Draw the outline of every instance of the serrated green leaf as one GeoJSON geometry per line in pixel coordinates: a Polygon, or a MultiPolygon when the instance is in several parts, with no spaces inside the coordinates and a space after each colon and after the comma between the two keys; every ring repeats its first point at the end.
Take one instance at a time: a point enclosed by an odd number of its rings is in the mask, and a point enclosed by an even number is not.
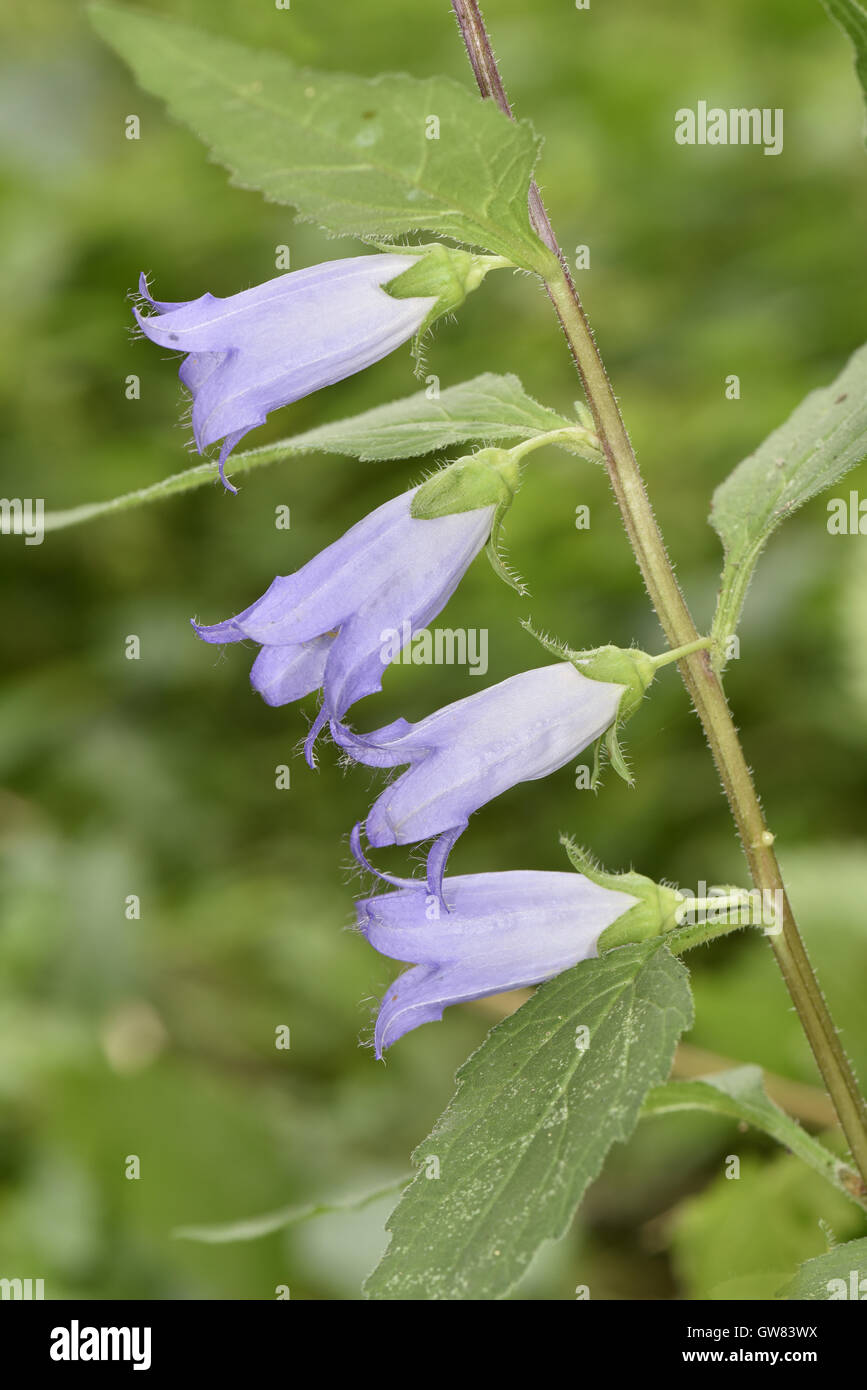
{"type": "Polygon", "coordinates": [[[234,184],[262,191],[270,201],[294,205],[300,216],[338,234],[397,238],[423,229],[507,257],[512,263],[544,273],[553,258],[529,226],[528,191],[540,144],[528,122],[511,122],[496,106],[449,79],[388,75],[372,79],[296,67],[284,54],[253,50],[162,16],[96,4],[90,10],[97,32],[128,62],[141,86],[165,100],[172,115],[190,126],[229,170],[234,184]],[[437,138],[428,138],[431,117],[438,119],[437,138]]]}
{"type": "Polygon", "coordinates": [[[867,1296],[867,1238],[847,1242],[802,1264],[795,1278],[779,1291],[778,1297],[787,1300],[833,1300],[854,1299],[861,1301],[867,1296]]]}
{"type": "Polygon", "coordinates": [[[391,1245],[364,1288],[372,1299],[502,1299],[514,1286],[543,1242],[563,1235],[589,1183],[598,1173],[611,1144],[632,1134],[646,1091],[668,1075],[678,1036],[691,1023],[692,1011],[687,971],[660,940],[623,947],[577,965],[541,987],[519,1011],[497,1026],[459,1072],[457,1094],[413,1159],[423,1166],[390,1219],[391,1245]],[[580,1027],[589,1031],[589,1046],[580,1050],[580,1027]],[[439,1178],[428,1178],[432,1158],[438,1159],[439,1178]]]}
{"type": "Polygon", "coordinates": [[[855,0],[822,0],[825,9],[849,37],[855,49],[855,70],[867,103],[867,11],[855,0]]]}
{"type": "Polygon", "coordinates": [[[328,1202],[316,1202],[285,1207],[251,1218],[222,1224],[178,1227],[173,1233],[174,1237],[210,1244],[234,1243],[258,1239],[319,1216],[360,1210],[400,1190],[409,1179],[404,1176],[388,1185],[354,1198],[349,1198],[328,1202]]]}
{"type": "Polygon", "coordinates": [[[507,439],[526,439],[551,430],[567,427],[571,422],[527,396],[517,375],[485,373],[467,382],[442,390],[437,399],[429,399],[424,389],[404,399],[372,409],[348,420],[320,427],[302,436],[306,448],[352,455],[365,462],[417,456],[469,441],[495,442],[507,439]]]}
{"type": "MultiPolygon", "coordinates": [[[[488,373],[445,390],[433,401],[423,389],[406,398],[274,443],[230,456],[228,471],[234,479],[256,468],[287,457],[316,452],[350,455],[364,462],[414,457],[470,441],[493,442],[508,439],[526,439],[570,423],[526,395],[517,376],[488,373]]],[[[179,494],[218,480],[217,462],[204,462],[158,483],[106,501],[45,513],[45,531],[54,531],[179,494]]]]}
{"type": "Polygon", "coordinates": [[[754,453],[740,463],[714,493],[710,521],[723,543],[725,556],[718,610],[714,623],[714,633],[722,642],[734,633],[756,562],[768,538],[784,519],[816,495],[832,485],[867,457],[867,344],[857,351],[833,383],[808,395],[787,421],[764,441],[754,453]]]}
{"type": "Polygon", "coordinates": [[[655,1088],[647,1094],[642,1114],[649,1115],[692,1109],[711,1111],[748,1124],[763,1131],[810,1166],[857,1204],[865,1204],[858,1175],[809,1134],[770,1099],[765,1090],[762,1068],[748,1065],[693,1080],[674,1081],[655,1088]]]}

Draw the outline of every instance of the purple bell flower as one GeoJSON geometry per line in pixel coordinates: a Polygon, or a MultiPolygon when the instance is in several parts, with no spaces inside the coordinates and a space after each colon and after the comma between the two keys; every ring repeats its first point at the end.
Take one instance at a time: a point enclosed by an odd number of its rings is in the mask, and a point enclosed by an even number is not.
{"type": "Polygon", "coordinates": [[[198,452],[222,438],[219,462],[221,480],[230,491],[238,491],[225,479],[224,468],[229,454],[247,432],[264,422],[269,412],[356,373],[386,356],[418,332],[437,297],[393,298],[381,288],[417,263],[417,255],[377,254],[331,261],[280,276],[224,299],[207,293],[189,302],[160,302],[150,298],[144,274],[139,281],[142,298],[158,313],[147,316],[133,309],[143,333],[159,346],[187,353],[178,373],[193,397],[192,422],[198,452]]]}
{"type": "Polygon", "coordinates": [[[352,703],[381,689],[384,670],[413,632],[422,629],[443,608],[469,565],[487,541],[495,509],[493,505],[423,521],[410,514],[414,488],[378,508],[295,573],[275,579],[263,597],[235,617],[212,626],[194,626],[199,636],[209,643],[237,642],[247,638],[263,645],[251,671],[252,685],[273,707],[297,700],[321,687],[324,701],[306,742],[306,755],[312,767],[314,739],[327,720],[339,721],[352,703]]]}
{"type": "Polygon", "coordinates": [[[444,886],[451,910],[440,916],[423,883],[408,880],[397,890],[357,902],[358,925],[370,944],[386,957],[415,963],[414,968],[400,975],[385,994],[375,1027],[376,1057],[407,1032],[427,1022],[439,1020],[447,1006],[539,983],[596,954],[601,934],[639,901],[633,895],[603,887],[574,872],[511,871],[446,878],[444,886]]]}
{"type": "MultiPolygon", "coordinates": [[[[583,676],[570,662],[563,661],[516,675],[494,686],[455,702],[413,725],[402,719],[369,734],[357,735],[336,721],[331,723],[333,739],[356,761],[381,768],[410,763],[410,768],[389,785],[372,806],[364,825],[371,846],[404,845],[437,837],[428,855],[427,876],[431,892],[439,895],[448,854],[474,811],[518,783],[545,778],[594,742],[613,724],[626,686],[583,676]]],[[[352,834],[352,850],[365,867],[358,824],[352,834]]]]}

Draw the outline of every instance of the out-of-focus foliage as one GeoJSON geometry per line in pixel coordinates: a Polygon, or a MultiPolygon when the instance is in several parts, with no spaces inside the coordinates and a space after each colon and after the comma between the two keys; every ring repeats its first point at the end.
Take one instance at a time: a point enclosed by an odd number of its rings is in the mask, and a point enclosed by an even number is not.
{"type": "MultiPolygon", "coordinates": [[[[468,1007],[402,1040],[382,1067],[365,1047],[374,1001],[394,972],[353,933],[347,831],[368,804],[378,777],[362,768],[347,775],[327,749],[313,775],[296,753],[314,707],[268,710],[247,686],[251,652],[198,644],[188,622],[227,617],[422,472],[421,466],[312,456],[251,474],[236,499],[215,488],[49,537],[41,547],[1,539],[4,683],[0,705],[0,1275],[45,1278],[48,1296],[266,1298],[288,1283],[293,1297],[352,1299],[383,1246],[384,1203],[319,1219],[257,1242],[209,1247],[171,1238],[174,1226],[230,1221],[280,1206],[373,1189],[398,1176],[451,1093],[453,1070],[484,1037],[490,1015],[468,1007]],[[291,790],[276,790],[275,767],[291,762],[291,790]],[[273,525],[279,505],[291,506],[291,531],[273,525]],[[130,634],[141,638],[140,660],[123,655],[130,634]],[[274,1047],[279,1026],[291,1028],[291,1049],[274,1047]],[[140,919],[124,916],[128,895],[140,897],[140,919]],[[129,1155],[139,1155],[141,1178],[126,1178],[129,1155]]],[[[867,203],[861,101],[846,43],[817,3],[623,4],[582,13],[556,0],[488,0],[487,13],[513,101],[546,137],[539,178],[564,246],[590,245],[592,266],[578,277],[684,584],[703,623],[710,618],[721,556],[705,517],[712,488],[863,340],[863,227],[867,203]],[[676,146],[673,111],[703,97],[722,105],[784,108],[785,151],[676,146]],[[725,377],[740,376],[740,400],[725,399],[725,377]]],[[[174,362],[131,335],[128,293],[144,268],[160,299],[231,293],[275,274],[276,247],[290,245],[293,267],[358,250],[235,188],[93,38],[78,7],[37,0],[4,16],[0,117],[3,493],[67,507],[154,482],[188,463],[174,362]],[[124,138],[127,115],[140,116],[141,139],[124,138]],[[128,375],[141,377],[141,399],[125,399],[128,375]]],[[[727,684],[819,973],[862,1078],[867,1074],[864,796],[867,788],[866,540],[826,533],[826,499],[816,498],[772,540],[754,584],[727,684]]],[[[568,1298],[580,1282],[596,1297],[708,1297],[729,1279],[765,1294],[764,1278],[824,1249],[820,1215],[844,1238],[864,1234],[859,1216],[811,1174],[777,1183],[769,1143],[712,1116],[649,1119],[613,1157],[587,1199],[580,1229],[537,1261],[517,1296],[568,1298]],[[722,1176],[729,1153],[745,1160],[739,1182],[722,1176]]],[[[570,771],[514,791],[480,812],[454,853],[453,871],[565,867],[556,834],[571,831],[608,864],[689,885],[738,880],[743,870],[701,734],[674,672],[665,673],[628,731],[637,788],[610,777],[598,796],[574,790],[570,771]]],[[[447,625],[489,629],[490,682],[540,661],[523,616],[575,647],[660,640],[601,471],[550,450],[535,457],[508,525],[512,561],[531,583],[532,600],[519,599],[479,560],[447,609],[447,625]],[[575,530],[577,505],[591,507],[591,529],[575,530]]],[[[381,0],[364,8],[298,0],[289,8],[167,0],[157,9],[316,67],[470,77],[446,6],[381,0]]],[[[425,368],[447,386],[484,371],[518,372],[532,396],[566,413],[579,387],[544,296],[529,278],[494,276],[429,343],[425,368]]],[[[731,940],[690,960],[697,986],[694,1043],[808,1083],[817,1077],[764,941],[731,940]]],[[[409,351],[272,417],[251,444],[301,431],[416,390],[409,351]]],[[[395,667],[381,696],[355,711],[360,728],[423,714],[478,687],[463,668],[395,667]]],[[[867,488],[863,467],[846,484],[867,488]]]]}
{"type": "Polygon", "coordinates": [[[832,1223],[835,1235],[844,1240],[863,1233],[864,1223],[854,1206],[791,1156],[775,1155],[763,1163],[751,1157],[743,1162],[737,1178],[720,1174],[701,1195],[687,1200],[675,1220],[673,1244],[675,1264],[687,1297],[698,1299],[773,1298],[785,1283],[789,1272],[805,1260],[824,1253],[827,1248],[826,1230],[832,1223]]]}

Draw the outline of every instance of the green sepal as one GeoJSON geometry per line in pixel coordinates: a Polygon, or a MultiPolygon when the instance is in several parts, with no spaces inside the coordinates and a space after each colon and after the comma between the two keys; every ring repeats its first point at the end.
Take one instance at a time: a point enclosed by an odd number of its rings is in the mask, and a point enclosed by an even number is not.
{"type": "Polygon", "coordinates": [[[634,779],[623,752],[619,737],[619,730],[638,708],[655,673],[652,658],[638,648],[623,649],[611,645],[584,652],[571,652],[568,658],[579,672],[587,677],[624,686],[615,719],[596,743],[592,787],[598,784],[601,749],[603,744],[613,769],[630,787],[634,785],[634,779]]]}
{"type": "MultiPolygon", "coordinates": [[[[655,675],[653,660],[648,654],[637,648],[626,649],[607,644],[599,648],[569,653],[568,658],[580,673],[592,679],[623,685],[625,689],[618,708],[616,723],[618,727],[636,711],[655,675]]],[[[615,766],[620,755],[613,742],[608,750],[615,766]]]]}
{"type": "Polygon", "coordinates": [[[618,719],[593,743],[593,767],[591,775],[590,789],[596,792],[601,783],[601,776],[604,765],[603,750],[615,772],[624,780],[629,787],[634,786],[635,780],[631,772],[617,734],[618,719]]]}
{"type": "Polygon", "coordinates": [[[495,573],[522,596],[527,593],[526,587],[518,575],[510,569],[500,551],[503,522],[520,485],[521,465],[513,451],[490,447],[460,458],[436,472],[419,487],[411,505],[411,515],[416,519],[426,520],[489,506],[495,507],[486,553],[495,573]]]}
{"type": "Polygon", "coordinates": [[[659,936],[677,927],[677,911],[685,900],[683,894],[671,886],[659,883],[632,870],[618,874],[606,872],[588,852],[577,845],[569,836],[561,835],[560,839],[574,870],[600,886],[631,895],[639,900],[604,931],[598,940],[598,951],[602,951],[659,936]]]}
{"type": "Polygon", "coordinates": [[[565,661],[570,661],[574,653],[567,645],[537,630],[530,619],[522,619],[521,625],[544,649],[548,654],[565,661]]]}
{"type": "Polygon", "coordinates": [[[595,741],[593,745],[593,766],[591,774],[590,789],[596,793],[601,782],[602,766],[601,749],[603,740],[600,738],[595,741]]]}
{"type": "Polygon", "coordinates": [[[623,694],[620,699],[615,719],[594,744],[594,764],[591,780],[591,790],[596,790],[600,780],[601,754],[603,744],[613,768],[629,786],[634,785],[634,780],[624,756],[618,736],[620,727],[637,709],[655,675],[654,661],[648,654],[636,648],[625,649],[610,645],[582,651],[576,651],[559,642],[536,631],[529,620],[523,620],[522,625],[544,648],[549,654],[574,665],[581,674],[589,678],[623,686],[623,694]]]}
{"type": "Polygon", "coordinates": [[[525,596],[529,591],[518,573],[507,564],[501,551],[501,537],[504,518],[509,509],[510,502],[501,502],[497,507],[493,517],[490,535],[486,547],[486,555],[496,575],[520,595],[525,596]]]}
{"type": "Polygon", "coordinates": [[[617,722],[610,726],[603,737],[611,764],[615,771],[630,787],[634,785],[634,780],[617,735],[617,722]]]}
{"type": "Polygon", "coordinates": [[[508,509],[520,484],[520,465],[508,450],[486,447],[473,454],[464,456],[433,473],[416,491],[411,504],[411,516],[417,519],[427,520],[489,506],[508,509]]]}
{"type": "Polygon", "coordinates": [[[633,714],[640,704],[656,673],[653,658],[638,648],[625,649],[610,644],[593,649],[573,650],[563,643],[537,631],[530,620],[522,620],[522,626],[553,656],[572,663],[579,672],[589,678],[624,686],[624,694],[621,698],[616,721],[617,726],[633,714]]]}
{"type": "Polygon", "coordinates": [[[432,298],[436,301],[428,312],[416,335],[416,345],[430,326],[441,317],[452,312],[462,304],[469,293],[478,288],[491,269],[510,265],[504,258],[473,253],[436,242],[402,248],[394,245],[381,248],[395,254],[410,254],[418,256],[414,264],[382,287],[393,298],[432,298]]]}

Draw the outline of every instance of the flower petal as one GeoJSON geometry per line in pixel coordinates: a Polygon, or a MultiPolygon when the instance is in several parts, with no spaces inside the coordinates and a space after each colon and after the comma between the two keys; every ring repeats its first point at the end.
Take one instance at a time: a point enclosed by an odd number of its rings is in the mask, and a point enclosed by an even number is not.
{"type": "Polygon", "coordinates": [[[263,647],[253,665],[251,672],[251,683],[268,705],[277,706],[300,699],[318,689],[321,685],[329,651],[333,638],[324,636],[310,642],[281,647],[263,647]]]}
{"type": "Polygon", "coordinates": [[[602,734],[613,723],[624,686],[586,678],[565,661],[512,677],[442,709],[426,719],[402,729],[395,725],[371,735],[355,736],[338,724],[331,729],[336,742],[356,760],[380,767],[410,763],[410,768],[390,784],[375,802],[366,820],[366,834],[371,845],[405,844],[428,839],[465,824],[471,813],[517,783],[543,778],[564,765],[602,734]]]}
{"type": "Polygon", "coordinates": [[[308,640],[338,628],[376,588],[394,577],[398,540],[409,513],[411,492],[389,500],[349,530],[300,569],[291,574],[275,578],[264,595],[232,619],[209,628],[196,628],[206,641],[241,640],[213,635],[228,628],[263,645],[285,645],[308,640]]]}
{"type": "Polygon", "coordinates": [[[444,884],[451,911],[439,916],[423,885],[409,886],[358,903],[359,926],[375,949],[394,958],[418,962],[415,968],[399,976],[385,995],[375,1031],[377,1056],[410,1029],[441,1018],[446,1006],[538,983],[597,953],[598,940],[603,931],[638,901],[632,895],[600,887],[578,874],[525,871],[451,877],[444,884]]]}
{"type": "Polygon", "coordinates": [[[207,293],[194,300],[172,304],[152,300],[144,282],[143,295],[159,313],[146,316],[137,306],[133,312],[143,333],[158,345],[191,354],[180,370],[181,379],[194,392],[193,427],[199,451],[220,439],[226,440],[221,457],[221,477],[227,455],[245,433],[264,422],[269,412],[378,362],[417,332],[436,300],[430,297],[394,298],[381,287],[417,262],[416,256],[387,253],[342,259],[290,273],[224,299],[207,293]]]}
{"type": "Polygon", "coordinates": [[[267,646],[289,647],[328,634],[332,639],[323,678],[325,719],[340,718],[354,701],[381,689],[385,667],[413,632],[426,624],[447,602],[467,567],[486,541],[494,511],[490,506],[425,522],[410,516],[414,488],[380,507],[295,573],[275,579],[264,596],[234,618],[212,626],[194,626],[205,642],[239,641],[246,636],[267,646]]]}
{"type": "Polygon", "coordinates": [[[385,669],[412,634],[421,630],[443,609],[469,565],[485,544],[493,517],[493,508],[485,508],[424,522],[409,517],[399,543],[389,557],[388,573],[341,627],[329,658],[325,682],[325,698],[330,718],[341,719],[348,708],[362,698],[381,690],[385,669]]]}

